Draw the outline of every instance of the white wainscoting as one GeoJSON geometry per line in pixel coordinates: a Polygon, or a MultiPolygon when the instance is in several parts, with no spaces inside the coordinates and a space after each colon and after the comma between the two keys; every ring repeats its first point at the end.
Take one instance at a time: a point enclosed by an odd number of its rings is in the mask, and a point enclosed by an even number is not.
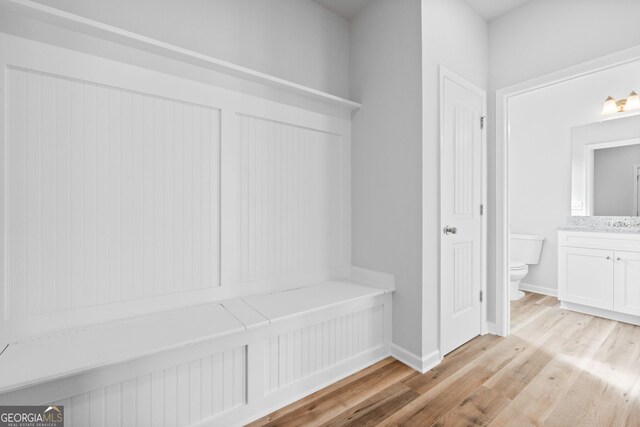
{"type": "Polygon", "coordinates": [[[11,342],[24,337],[202,303],[308,285],[350,275],[350,114],[328,115],[65,49],[2,34],[0,60],[4,123],[0,146],[6,158],[5,173],[0,175],[4,252],[0,259],[0,285],[5,301],[0,307],[0,342],[11,342]]]}
{"type": "Polygon", "coordinates": [[[246,404],[246,347],[242,346],[224,352],[190,361],[158,371],[82,393],[52,403],[65,406],[65,427],[102,427],[155,426],[188,426],[246,404]]]}
{"type": "Polygon", "coordinates": [[[264,345],[264,361],[265,365],[264,380],[265,393],[269,393],[300,380],[314,373],[335,365],[354,356],[382,345],[383,341],[383,306],[378,306],[370,309],[356,312],[324,322],[268,338],[264,345]]]}

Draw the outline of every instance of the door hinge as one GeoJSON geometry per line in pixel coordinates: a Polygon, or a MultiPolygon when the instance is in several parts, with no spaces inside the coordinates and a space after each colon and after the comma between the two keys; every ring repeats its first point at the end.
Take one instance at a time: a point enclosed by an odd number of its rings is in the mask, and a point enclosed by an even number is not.
{"type": "Polygon", "coordinates": [[[481,216],[484,215],[484,204],[480,204],[480,214],[481,216]]]}
{"type": "Polygon", "coordinates": [[[482,289],[479,294],[480,294],[480,302],[483,302],[484,298],[482,289]]]}
{"type": "Polygon", "coordinates": [[[486,116],[481,116],[480,119],[480,128],[483,129],[484,129],[485,126],[486,116]]]}

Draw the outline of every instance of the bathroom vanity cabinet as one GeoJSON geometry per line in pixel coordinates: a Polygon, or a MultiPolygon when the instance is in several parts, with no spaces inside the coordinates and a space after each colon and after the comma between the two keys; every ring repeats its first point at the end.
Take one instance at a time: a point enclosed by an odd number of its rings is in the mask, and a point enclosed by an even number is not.
{"type": "Polygon", "coordinates": [[[590,314],[640,325],[640,233],[611,232],[559,231],[558,294],[562,307],[590,314]]]}

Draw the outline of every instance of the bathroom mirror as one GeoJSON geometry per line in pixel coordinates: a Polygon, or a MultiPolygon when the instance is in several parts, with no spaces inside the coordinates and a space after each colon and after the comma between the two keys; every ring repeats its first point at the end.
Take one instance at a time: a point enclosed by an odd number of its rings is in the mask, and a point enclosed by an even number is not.
{"type": "Polygon", "coordinates": [[[575,127],[571,131],[571,215],[578,216],[640,216],[640,115],[575,127]]]}
{"type": "Polygon", "coordinates": [[[640,216],[640,115],[572,128],[572,199],[571,214],[575,216],[640,216]]]}

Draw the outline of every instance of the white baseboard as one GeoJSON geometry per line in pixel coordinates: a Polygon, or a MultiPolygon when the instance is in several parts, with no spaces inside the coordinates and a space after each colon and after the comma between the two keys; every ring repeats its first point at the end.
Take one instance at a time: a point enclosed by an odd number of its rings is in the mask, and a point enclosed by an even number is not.
{"type": "Polygon", "coordinates": [[[496,322],[487,322],[487,331],[489,334],[498,335],[497,331],[497,327],[495,323],[496,322]]]}
{"type": "Polygon", "coordinates": [[[605,318],[638,326],[640,326],[640,316],[636,316],[604,309],[582,305],[565,301],[561,301],[560,307],[566,309],[579,312],[590,315],[605,318]]]}
{"type": "Polygon", "coordinates": [[[540,286],[530,284],[521,282],[519,286],[519,290],[540,294],[557,297],[558,293],[557,288],[551,288],[540,286]]]}
{"type": "Polygon", "coordinates": [[[390,346],[390,351],[392,357],[419,372],[424,373],[436,366],[441,362],[440,352],[436,350],[421,358],[417,355],[393,343],[390,346]]]}

